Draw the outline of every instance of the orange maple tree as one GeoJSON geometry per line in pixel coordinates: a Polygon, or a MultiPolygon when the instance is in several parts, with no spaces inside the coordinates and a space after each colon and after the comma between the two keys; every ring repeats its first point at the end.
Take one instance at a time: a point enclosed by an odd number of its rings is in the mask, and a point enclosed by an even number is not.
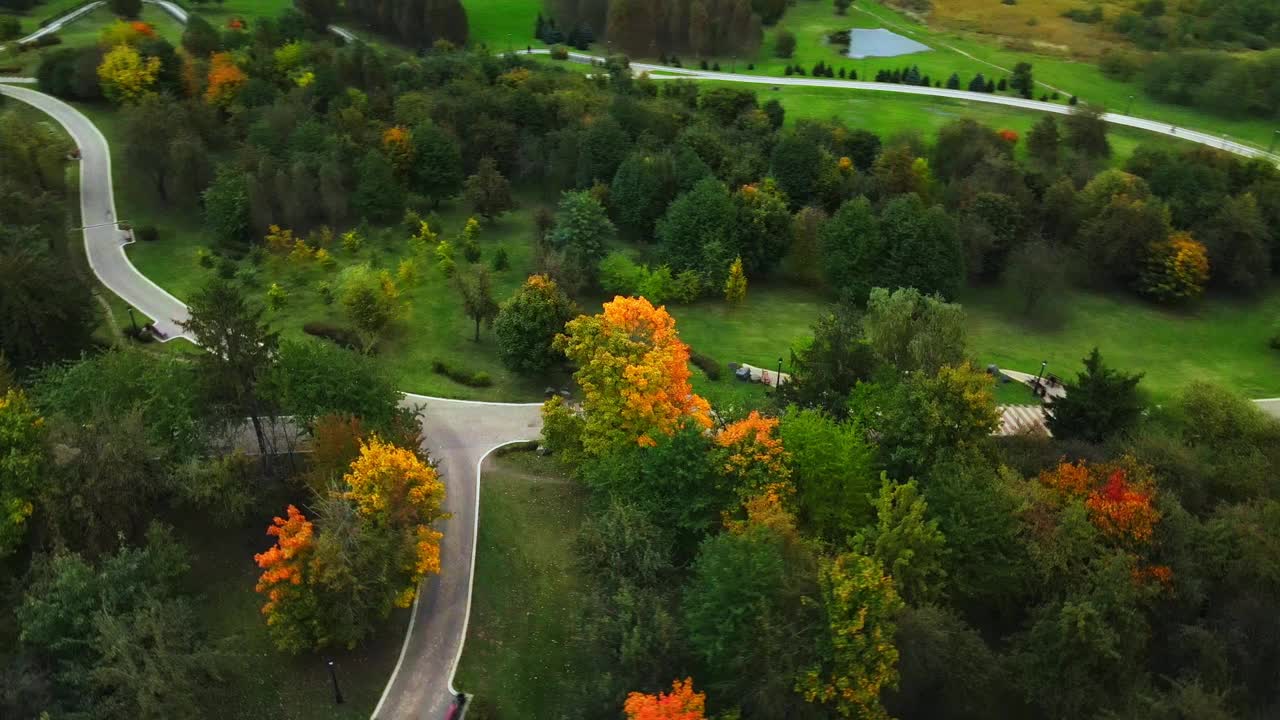
{"type": "Polygon", "coordinates": [[[720,469],[725,475],[733,480],[739,492],[744,498],[754,496],[762,492],[770,492],[780,497],[789,496],[793,491],[790,482],[789,458],[777,433],[779,422],[777,418],[761,416],[758,411],[753,410],[746,418],[726,425],[715,435],[715,442],[720,451],[720,469]]]}
{"type": "Polygon", "coordinates": [[[234,100],[242,86],[247,82],[247,75],[237,66],[229,53],[222,52],[211,55],[205,99],[208,104],[219,106],[226,106],[234,100]]]}
{"type": "Polygon", "coordinates": [[[673,681],[671,693],[646,694],[635,692],[629,694],[624,705],[627,720],[705,720],[705,693],[695,692],[691,678],[673,681]]]}
{"type": "Polygon", "coordinates": [[[277,538],[276,544],[265,552],[255,555],[254,560],[263,571],[255,588],[257,592],[266,595],[267,600],[260,611],[267,617],[267,623],[281,647],[301,649],[310,642],[299,630],[305,623],[314,605],[307,582],[308,566],[314,552],[314,525],[293,505],[288,505],[285,518],[275,517],[266,534],[277,538]]]}
{"type": "Polygon", "coordinates": [[[382,145],[392,165],[398,173],[406,173],[411,169],[414,159],[414,150],[411,132],[402,126],[394,126],[384,131],[382,138],[382,145]]]}
{"type": "Polygon", "coordinates": [[[644,297],[618,297],[603,305],[601,314],[580,316],[566,324],[566,333],[556,337],[555,346],[579,366],[575,376],[584,394],[583,449],[594,456],[620,444],[635,443],[645,446],[655,445],[657,435],[671,435],[687,421],[708,429],[711,424],[709,403],[691,390],[689,365],[689,348],[679,339],[674,320],[663,307],[656,308],[644,297]]]}
{"type": "Polygon", "coordinates": [[[1113,462],[1091,465],[1083,461],[1078,463],[1060,462],[1057,468],[1043,472],[1040,477],[1041,483],[1069,497],[1083,498],[1091,522],[1108,537],[1115,540],[1145,544],[1151,541],[1154,528],[1162,514],[1154,507],[1155,487],[1150,468],[1139,463],[1130,455],[1113,462]]]}

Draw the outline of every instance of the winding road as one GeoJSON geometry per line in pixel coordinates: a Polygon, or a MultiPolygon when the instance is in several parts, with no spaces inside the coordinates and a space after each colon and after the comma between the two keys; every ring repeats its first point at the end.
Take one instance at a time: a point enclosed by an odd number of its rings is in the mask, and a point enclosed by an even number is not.
{"type": "MultiPolygon", "coordinates": [[[[537,439],[541,426],[539,404],[480,403],[406,394],[403,404],[420,411],[425,446],[440,463],[447,489],[445,508],[453,517],[442,526],[442,574],[425,579],[413,607],[410,623],[395,669],[373,714],[374,720],[412,720],[443,718],[456,691],[452,684],[467,632],[474,566],[481,462],[492,450],[505,444],[537,439]]],[[[155,321],[155,325],[165,336],[192,339],[180,326],[189,317],[186,305],[137,271],[124,252],[129,239],[116,225],[110,150],[106,140],[94,124],[75,108],[53,97],[16,85],[33,83],[33,79],[0,77],[0,93],[38,108],[62,124],[80,149],[81,214],[88,264],[102,284],[155,321]]],[[[675,68],[634,62],[632,67],[657,79],[687,78],[780,86],[826,87],[932,96],[998,104],[1061,114],[1071,112],[1067,106],[1016,98],[934,88],[816,78],[772,77],[675,68]]],[[[1280,157],[1213,135],[1110,112],[1103,118],[1112,123],[1168,135],[1241,154],[1280,161],[1280,157]]],[[[101,4],[97,3],[77,10],[23,40],[56,31],[101,4]]],[[[147,0],[186,23],[187,11],[166,0],[147,0]]],[[[1257,401],[1264,410],[1280,418],[1280,399],[1257,401]]],[[[572,53],[575,62],[600,62],[597,56],[572,53]]],[[[355,36],[336,25],[329,30],[351,41],[355,36]]]]}
{"type": "MultiPolygon", "coordinates": [[[[419,590],[399,658],[372,718],[376,720],[415,720],[444,717],[456,691],[452,684],[466,636],[469,616],[479,504],[480,463],[492,450],[508,443],[537,440],[541,430],[540,403],[516,404],[475,402],[406,394],[402,403],[420,413],[425,447],[439,464],[446,486],[445,510],[453,515],[441,525],[441,575],[426,578],[419,590]]],[[[80,195],[85,246],[91,267],[99,282],[155,321],[156,327],[169,336],[191,338],[179,325],[189,317],[186,305],[148,279],[134,267],[125,254],[126,235],[116,228],[110,152],[106,139],[88,118],[65,102],[27,88],[0,84],[0,93],[41,109],[64,127],[81,150],[80,195]]]]}

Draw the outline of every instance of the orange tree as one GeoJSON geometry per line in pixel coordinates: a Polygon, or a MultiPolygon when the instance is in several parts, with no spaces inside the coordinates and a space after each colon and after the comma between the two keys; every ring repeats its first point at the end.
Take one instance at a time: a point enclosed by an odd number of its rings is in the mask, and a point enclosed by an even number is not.
{"type": "Polygon", "coordinates": [[[587,454],[599,455],[611,448],[630,443],[651,446],[656,444],[656,435],[671,436],[687,418],[704,427],[710,427],[710,409],[706,400],[694,394],[689,383],[689,349],[678,337],[674,320],[663,307],[655,308],[647,299],[618,297],[604,305],[602,313],[592,316],[581,316],[567,323],[564,334],[557,336],[554,345],[579,366],[574,378],[583,389],[585,418],[582,427],[582,446],[587,454]]]}
{"type": "Polygon", "coordinates": [[[715,442],[721,472],[731,481],[744,501],[763,493],[769,493],[787,500],[794,492],[790,479],[789,457],[777,433],[779,422],[777,418],[764,417],[753,409],[746,418],[726,425],[716,433],[715,442]]]}
{"type": "Polygon", "coordinates": [[[627,720],[703,720],[705,716],[705,693],[694,692],[691,678],[673,681],[671,693],[644,694],[632,691],[628,696],[624,705],[627,720]]]}
{"type": "Polygon", "coordinates": [[[263,571],[255,589],[268,598],[262,609],[270,632],[277,646],[284,650],[299,652],[312,646],[319,600],[309,579],[311,561],[314,555],[315,526],[293,505],[288,505],[285,519],[277,516],[267,530],[267,534],[276,538],[278,543],[265,552],[254,556],[255,561],[263,571]]]}
{"type": "Polygon", "coordinates": [[[227,52],[213,54],[210,59],[210,66],[207,78],[207,86],[205,92],[205,101],[211,105],[225,107],[235,100],[241,88],[248,80],[247,75],[236,65],[232,56],[227,52]]]}

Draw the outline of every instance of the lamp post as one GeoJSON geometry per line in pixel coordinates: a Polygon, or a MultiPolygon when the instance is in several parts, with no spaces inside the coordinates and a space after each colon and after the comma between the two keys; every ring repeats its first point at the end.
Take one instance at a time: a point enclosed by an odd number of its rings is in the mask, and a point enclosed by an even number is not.
{"type": "Polygon", "coordinates": [[[331,658],[327,662],[327,666],[333,685],[335,697],[335,704],[342,704],[345,702],[339,686],[335,668],[335,663],[331,658]]]}
{"type": "Polygon", "coordinates": [[[1133,102],[1136,96],[1133,95],[1129,95],[1128,102],[1126,106],[1126,115],[1130,114],[1133,102]]]}
{"type": "Polygon", "coordinates": [[[134,310],[130,305],[127,309],[131,322],[131,324],[135,337],[138,333],[138,328],[136,323],[136,319],[134,314],[134,310]]]}
{"type": "Polygon", "coordinates": [[[778,360],[777,373],[775,379],[775,391],[780,387],[780,383],[783,363],[783,360],[780,356],[778,360]]]}

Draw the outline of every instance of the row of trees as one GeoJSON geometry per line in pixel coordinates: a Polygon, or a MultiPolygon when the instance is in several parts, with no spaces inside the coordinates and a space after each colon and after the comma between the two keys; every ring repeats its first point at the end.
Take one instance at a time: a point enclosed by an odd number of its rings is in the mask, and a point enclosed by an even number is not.
{"type": "Polygon", "coordinates": [[[1194,385],[1163,410],[1144,417],[1139,378],[1108,368],[1095,350],[1049,421],[1055,437],[992,438],[998,422],[989,379],[967,363],[962,309],[913,291],[876,289],[864,309],[846,303],[819,320],[769,414],[715,416],[688,386],[687,355],[669,315],[642,299],[619,298],[569,323],[556,345],[575,360],[584,394],[580,409],[552,399],[544,408],[544,442],[562,456],[591,493],[593,511],[576,540],[580,561],[593,581],[579,625],[599,673],[572,702],[573,716],[597,717],[623,708],[628,717],[1074,717],[1112,714],[1136,718],[1249,716],[1276,702],[1265,668],[1274,649],[1275,596],[1255,606],[1270,591],[1254,584],[1277,559],[1250,538],[1275,511],[1278,425],[1246,402],[1212,386],[1194,385]]]}

